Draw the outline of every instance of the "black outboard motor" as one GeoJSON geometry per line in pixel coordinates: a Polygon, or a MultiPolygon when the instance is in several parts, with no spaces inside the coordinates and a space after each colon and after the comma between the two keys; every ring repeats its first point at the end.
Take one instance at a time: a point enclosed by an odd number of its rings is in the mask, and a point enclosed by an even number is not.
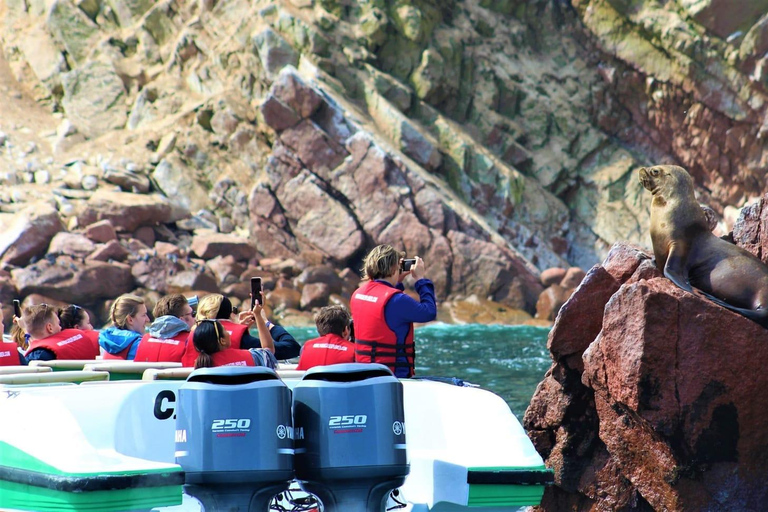
{"type": "Polygon", "coordinates": [[[268,510],[271,497],[286,489],[293,478],[293,433],[291,411],[291,392],[273,370],[268,368],[224,366],[194,370],[179,390],[176,430],[176,461],[185,471],[185,492],[199,500],[207,511],[248,512],[263,512],[268,510]]]}
{"type": "Polygon", "coordinates": [[[325,512],[381,512],[385,510],[389,492],[402,485],[409,471],[406,452],[402,385],[385,365],[352,363],[311,368],[294,388],[294,423],[296,435],[295,471],[302,489],[315,495],[322,501],[325,512]]]}

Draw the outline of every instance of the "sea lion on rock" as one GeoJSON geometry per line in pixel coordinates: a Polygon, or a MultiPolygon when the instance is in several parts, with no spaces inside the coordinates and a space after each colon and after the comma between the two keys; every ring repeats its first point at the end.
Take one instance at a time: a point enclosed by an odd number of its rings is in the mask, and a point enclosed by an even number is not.
{"type": "Polygon", "coordinates": [[[715,303],[739,313],[768,328],[768,267],[759,259],[747,251],[712,234],[705,214],[695,197],[693,179],[683,168],[677,166],[661,165],[639,169],[639,181],[653,194],[650,233],[657,267],[669,279],[682,289],[694,293],[693,287],[715,303]]]}

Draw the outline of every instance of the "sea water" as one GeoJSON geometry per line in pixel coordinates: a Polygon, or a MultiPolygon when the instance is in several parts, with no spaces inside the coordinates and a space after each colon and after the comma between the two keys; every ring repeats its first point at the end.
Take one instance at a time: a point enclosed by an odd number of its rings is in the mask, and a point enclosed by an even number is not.
{"type": "MultiPolygon", "coordinates": [[[[546,348],[548,328],[527,326],[487,325],[472,324],[460,325],[435,323],[416,327],[415,333],[416,353],[416,372],[418,376],[455,377],[480,386],[494,392],[503,398],[520,421],[537,385],[543,378],[552,361],[546,348]]],[[[318,335],[314,328],[289,328],[290,332],[301,343],[318,335]]]]}

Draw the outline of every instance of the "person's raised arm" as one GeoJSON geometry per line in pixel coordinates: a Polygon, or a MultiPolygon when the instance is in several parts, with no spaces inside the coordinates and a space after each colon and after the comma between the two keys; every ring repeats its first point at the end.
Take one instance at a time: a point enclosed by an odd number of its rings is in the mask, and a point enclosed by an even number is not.
{"type": "Polygon", "coordinates": [[[263,308],[259,300],[257,299],[252,310],[259,335],[260,347],[268,350],[274,354],[275,351],[274,342],[269,329],[266,324],[266,321],[262,312],[263,308]]]}

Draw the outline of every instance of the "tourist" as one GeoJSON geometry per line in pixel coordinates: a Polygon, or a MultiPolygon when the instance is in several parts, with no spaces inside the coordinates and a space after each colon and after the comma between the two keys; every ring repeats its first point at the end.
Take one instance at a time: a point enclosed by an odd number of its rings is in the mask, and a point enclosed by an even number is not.
{"type": "Polygon", "coordinates": [[[22,318],[23,325],[30,336],[29,348],[25,355],[28,361],[39,360],[56,360],[95,359],[99,352],[98,333],[94,331],[85,331],[77,329],[61,329],[57,309],[47,304],[40,304],[25,308],[22,318]]]}
{"type": "Polygon", "coordinates": [[[72,328],[84,330],[94,330],[90,320],[90,317],[87,311],[78,305],[71,304],[59,310],[58,315],[62,329],[67,329],[72,328]]]}
{"type": "Polygon", "coordinates": [[[143,337],[136,354],[135,361],[148,362],[181,362],[186,349],[190,331],[195,322],[192,310],[185,295],[177,294],[173,294],[162,297],[153,308],[154,322],[150,325],[148,334],[143,337]]]}
{"type": "Polygon", "coordinates": [[[192,335],[193,344],[197,354],[194,364],[195,368],[226,366],[263,366],[275,369],[278,363],[273,354],[274,348],[271,344],[271,338],[264,338],[265,348],[252,349],[248,350],[230,348],[230,335],[220,322],[210,319],[204,319],[197,322],[192,335]]]}
{"type": "MultiPolygon", "coordinates": [[[[259,328],[259,337],[251,335],[249,330],[256,322],[256,317],[252,311],[235,312],[231,302],[228,298],[220,294],[209,294],[202,298],[199,303],[197,319],[218,319],[230,334],[233,348],[241,348],[246,349],[263,347],[259,339],[263,336],[270,336],[273,341],[275,357],[279,360],[284,360],[297,357],[302,347],[289,332],[281,326],[274,324],[267,319],[262,307],[260,315],[263,319],[266,330],[262,333],[259,328]]],[[[258,330],[260,324],[256,324],[258,330]]],[[[263,296],[259,301],[263,301],[263,296]]]]}
{"type": "Polygon", "coordinates": [[[146,326],[149,321],[146,304],[141,297],[131,294],[123,294],[115,300],[110,309],[110,318],[112,325],[100,331],[99,336],[99,344],[104,351],[102,355],[103,359],[114,359],[133,360],[136,354],[146,326]]]}
{"type": "Polygon", "coordinates": [[[350,341],[351,331],[351,318],[349,313],[343,306],[333,305],[322,308],[315,318],[317,330],[320,337],[307,341],[303,346],[297,370],[306,370],[315,366],[355,362],[354,342],[350,341]]]}
{"type": "Polygon", "coordinates": [[[355,327],[355,358],[357,362],[373,362],[387,365],[398,378],[414,376],[415,345],[413,339],[413,322],[421,323],[435,320],[437,313],[433,282],[426,278],[423,259],[417,257],[409,270],[403,270],[402,263],[404,255],[388,245],[379,245],[365,257],[363,271],[367,282],[354,292],[350,300],[350,306],[355,327]],[[404,288],[403,281],[409,274],[415,279],[414,287],[420,298],[418,302],[403,292],[404,288]]]}
{"type": "MultiPolygon", "coordinates": [[[[26,359],[19,350],[20,348],[15,341],[5,341],[4,339],[0,339],[0,366],[5,366],[26,365],[27,363],[26,359]]],[[[4,332],[4,316],[1,303],[0,306],[0,332],[4,332]]]]}

